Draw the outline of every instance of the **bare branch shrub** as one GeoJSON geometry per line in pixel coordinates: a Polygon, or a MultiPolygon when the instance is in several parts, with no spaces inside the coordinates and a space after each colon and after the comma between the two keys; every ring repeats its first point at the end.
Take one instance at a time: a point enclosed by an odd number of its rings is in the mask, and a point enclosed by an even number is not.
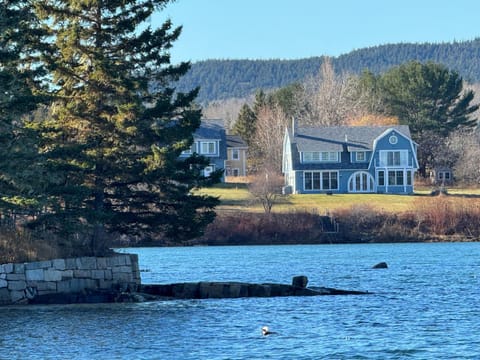
{"type": "Polygon", "coordinates": [[[259,172],[255,175],[251,177],[251,180],[248,186],[249,191],[257,201],[261,203],[266,214],[270,214],[273,206],[275,202],[282,194],[282,188],[284,184],[284,180],[282,176],[276,172],[267,170],[266,168],[263,172],[259,172]]]}

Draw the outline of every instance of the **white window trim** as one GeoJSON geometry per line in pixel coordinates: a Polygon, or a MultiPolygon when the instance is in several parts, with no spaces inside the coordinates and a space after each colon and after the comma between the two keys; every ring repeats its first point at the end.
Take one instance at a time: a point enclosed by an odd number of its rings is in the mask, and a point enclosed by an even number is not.
{"type": "Polygon", "coordinates": [[[240,150],[238,149],[232,149],[231,152],[232,156],[232,160],[240,160],[240,150]]]}
{"type": "Polygon", "coordinates": [[[203,155],[216,155],[217,153],[217,142],[215,141],[200,141],[199,144],[199,153],[203,155]],[[213,144],[213,152],[209,149],[211,144],[213,144]],[[206,151],[204,151],[204,146],[208,147],[207,148],[206,151]]]}
{"type": "Polygon", "coordinates": [[[398,168],[399,167],[412,167],[408,164],[409,162],[409,151],[407,150],[380,150],[379,153],[379,167],[391,168],[394,167],[398,168]],[[388,154],[390,153],[399,153],[399,163],[397,164],[394,163],[389,165],[388,162],[388,154]]]}
{"type": "Polygon", "coordinates": [[[302,152],[302,162],[305,163],[328,163],[339,162],[339,154],[338,152],[328,151],[308,151],[306,152],[302,152]]]}
{"type": "Polygon", "coordinates": [[[358,151],[356,152],[355,153],[355,161],[358,162],[367,162],[367,155],[366,151],[358,151]],[[363,159],[359,159],[359,154],[363,154],[363,159]]]}
{"type": "Polygon", "coordinates": [[[340,183],[339,185],[340,180],[338,171],[333,171],[325,170],[321,171],[315,170],[310,170],[308,171],[304,171],[303,174],[303,189],[305,192],[326,191],[338,191],[340,183]],[[334,173],[336,174],[337,186],[336,188],[329,188],[327,189],[323,188],[323,174],[326,173],[330,173],[328,174],[334,173]],[[320,183],[320,187],[319,189],[313,188],[313,174],[315,173],[319,173],[320,175],[319,181],[320,183]],[[312,189],[306,189],[306,173],[312,173],[312,189]]]}

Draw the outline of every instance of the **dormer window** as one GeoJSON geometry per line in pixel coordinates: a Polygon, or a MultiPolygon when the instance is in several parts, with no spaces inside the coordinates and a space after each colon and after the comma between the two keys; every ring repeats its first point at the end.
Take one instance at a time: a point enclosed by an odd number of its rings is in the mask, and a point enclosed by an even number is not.
{"type": "Polygon", "coordinates": [[[203,142],[200,142],[200,154],[207,155],[212,155],[216,154],[216,143],[212,141],[207,141],[203,142]]]}
{"type": "Polygon", "coordinates": [[[365,162],[366,160],[366,152],[362,151],[360,152],[356,152],[356,161],[359,162],[365,162]]]}
{"type": "Polygon", "coordinates": [[[303,152],[303,163],[320,162],[338,162],[338,152],[303,152]]]}

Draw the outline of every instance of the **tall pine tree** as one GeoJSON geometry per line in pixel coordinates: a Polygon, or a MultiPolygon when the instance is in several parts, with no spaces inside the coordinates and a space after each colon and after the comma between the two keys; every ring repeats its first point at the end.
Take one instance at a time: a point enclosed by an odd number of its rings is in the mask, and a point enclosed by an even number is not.
{"type": "Polygon", "coordinates": [[[218,199],[208,196],[192,195],[191,189],[212,182],[217,178],[202,178],[200,169],[209,164],[204,158],[194,156],[185,161],[179,159],[179,154],[193,143],[192,134],[200,125],[201,112],[192,105],[198,91],[176,94],[172,84],[189,69],[189,63],[171,66],[169,51],[181,30],[167,21],[158,29],[153,29],[146,24],[152,13],[165,7],[169,0],[74,0],[34,0],[36,10],[53,40],[48,50],[42,51],[40,60],[50,72],[52,81],[49,94],[55,98],[51,117],[41,122],[31,122],[30,127],[36,130],[41,138],[39,145],[44,162],[44,175],[37,190],[45,209],[31,226],[41,226],[79,241],[78,245],[84,245],[86,253],[98,254],[105,250],[104,233],[121,233],[147,238],[162,234],[177,240],[187,239],[201,234],[204,227],[213,220],[218,199]]]}
{"type": "Polygon", "coordinates": [[[10,216],[14,219],[18,214],[24,214],[28,210],[33,211],[35,202],[31,196],[33,168],[35,164],[36,150],[33,134],[23,127],[23,117],[30,113],[42,99],[37,93],[40,88],[43,70],[38,62],[29,67],[29,61],[31,57],[41,46],[41,39],[44,34],[29,2],[24,0],[4,0],[0,8],[0,210],[4,219],[10,216]]]}

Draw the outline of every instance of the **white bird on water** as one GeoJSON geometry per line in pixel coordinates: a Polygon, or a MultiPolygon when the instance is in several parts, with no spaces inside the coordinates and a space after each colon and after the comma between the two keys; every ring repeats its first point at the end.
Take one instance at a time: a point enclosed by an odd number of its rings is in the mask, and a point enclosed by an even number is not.
{"type": "Polygon", "coordinates": [[[268,326],[264,326],[260,329],[262,330],[262,335],[265,336],[271,335],[273,334],[277,334],[277,332],[270,331],[268,326]]]}

